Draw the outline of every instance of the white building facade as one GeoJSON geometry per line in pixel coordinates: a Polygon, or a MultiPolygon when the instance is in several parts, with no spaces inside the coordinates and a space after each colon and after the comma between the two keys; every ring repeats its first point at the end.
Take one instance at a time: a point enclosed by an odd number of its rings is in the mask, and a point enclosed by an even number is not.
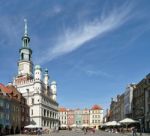
{"type": "Polygon", "coordinates": [[[103,123],[103,110],[100,106],[96,105],[95,104],[92,108],[91,110],[90,108],[90,125],[91,127],[94,126],[98,129],[98,127],[102,125],[103,123]]]}
{"type": "Polygon", "coordinates": [[[135,84],[129,84],[126,88],[124,95],[124,113],[125,117],[129,117],[132,118],[132,111],[133,101],[132,103],[133,99],[133,89],[135,88],[135,84]]]}
{"type": "Polygon", "coordinates": [[[63,108],[59,108],[59,113],[58,114],[61,128],[62,127],[67,127],[68,126],[67,121],[68,123],[67,119],[67,115],[68,117],[67,112],[68,114],[67,109],[63,108]]]}
{"type": "Polygon", "coordinates": [[[20,58],[18,62],[18,73],[16,77],[15,77],[13,81],[13,85],[17,87],[18,91],[27,99],[27,103],[30,107],[30,120],[31,124],[35,124],[42,127],[51,128],[58,126],[59,121],[58,118],[58,104],[56,100],[57,92],[57,85],[55,81],[52,81],[50,84],[49,78],[48,71],[46,68],[44,71],[44,75],[42,69],[39,65],[34,66],[32,60],[32,51],[29,45],[30,39],[27,32],[27,23],[25,20],[25,30],[24,34],[22,38],[22,47],[19,51],[20,55],[20,58]]]}

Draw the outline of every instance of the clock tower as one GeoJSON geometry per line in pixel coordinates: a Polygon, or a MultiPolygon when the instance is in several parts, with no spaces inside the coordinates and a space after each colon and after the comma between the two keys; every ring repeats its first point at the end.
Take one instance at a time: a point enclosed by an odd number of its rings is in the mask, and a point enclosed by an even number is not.
{"type": "Polygon", "coordinates": [[[30,39],[27,32],[27,21],[26,19],[24,20],[25,24],[25,29],[24,34],[22,38],[22,47],[19,51],[20,57],[18,64],[18,76],[24,76],[26,75],[32,77],[33,75],[33,64],[31,59],[32,51],[29,46],[30,39]]]}

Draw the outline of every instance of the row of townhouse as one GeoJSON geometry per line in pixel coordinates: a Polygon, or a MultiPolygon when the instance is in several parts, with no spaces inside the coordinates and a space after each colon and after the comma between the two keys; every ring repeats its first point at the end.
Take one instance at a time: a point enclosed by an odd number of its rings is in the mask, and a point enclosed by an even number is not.
{"type": "Polygon", "coordinates": [[[114,120],[119,121],[127,117],[132,118],[139,121],[140,123],[140,127],[145,131],[150,132],[150,74],[149,74],[138,83],[136,84],[130,84],[126,87],[125,91],[121,95],[117,95],[116,99],[114,99],[112,98],[110,106],[110,110],[107,110],[104,120],[107,121],[112,121],[114,120]]]}
{"type": "Polygon", "coordinates": [[[59,114],[60,126],[63,127],[93,127],[95,126],[98,130],[99,126],[101,126],[103,122],[103,110],[100,106],[96,105],[95,105],[90,109],[73,109],[75,110],[63,108],[59,108],[59,114]]]}
{"type": "Polygon", "coordinates": [[[30,121],[29,116],[29,108],[26,102],[26,100],[22,95],[22,94],[18,92],[16,88],[11,84],[9,84],[6,86],[0,83],[0,136],[2,133],[7,134],[11,134],[20,133],[21,130],[23,130],[24,126],[28,125],[30,121]]]}

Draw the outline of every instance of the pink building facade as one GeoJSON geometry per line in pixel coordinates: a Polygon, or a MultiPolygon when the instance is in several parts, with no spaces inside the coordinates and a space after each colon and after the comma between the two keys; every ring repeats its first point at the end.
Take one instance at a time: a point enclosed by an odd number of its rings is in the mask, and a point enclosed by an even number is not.
{"type": "Polygon", "coordinates": [[[75,122],[74,110],[68,110],[68,112],[67,116],[68,114],[67,118],[67,122],[68,126],[70,126],[76,123],[75,122]]]}
{"type": "Polygon", "coordinates": [[[85,126],[90,124],[90,111],[88,109],[84,109],[82,112],[82,122],[84,126],[85,124],[85,126]]]}

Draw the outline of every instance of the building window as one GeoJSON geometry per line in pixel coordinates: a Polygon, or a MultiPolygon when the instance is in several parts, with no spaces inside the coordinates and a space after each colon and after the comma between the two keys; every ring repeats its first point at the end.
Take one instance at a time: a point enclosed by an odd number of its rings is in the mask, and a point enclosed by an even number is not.
{"type": "Polygon", "coordinates": [[[150,91],[149,89],[148,96],[150,99],[150,91]]]}
{"type": "Polygon", "coordinates": [[[9,109],[9,105],[10,104],[6,103],[6,109],[9,109]]]}
{"type": "Polygon", "coordinates": [[[24,121],[24,117],[22,117],[22,123],[24,121]]]}
{"type": "Polygon", "coordinates": [[[26,118],[26,122],[30,121],[29,120],[29,118],[26,118]]]}
{"type": "Polygon", "coordinates": [[[3,101],[0,101],[0,107],[3,107],[3,101]]]}
{"type": "Polygon", "coordinates": [[[33,115],[33,109],[31,109],[31,115],[33,115]]]}
{"type": "Polygon", "coordinates": [[[17,106],[15,110],[17,113],[18,109],[17,106]]]}
{"type": "Polygon", "coordinates": [[[44,119],[44,126],[46,126],[46,121],[44,119]]]}
{"type": "Polygon", "coordinates": [[[0,119],[4,118],[3,117],[3,113],[0,113],[0,119]]]}
{"type": "Polygon", "coordinates": [[[148,112],[150,112],[150,104],[148,104],[148,112]]]}
{"type": "Polygon", "coordinates": [[[49,126],[49,122],[47,120],[47,126],[49,126]]]}
{"type": "Polygon", "coordinates": [[[15,110],[15,105],[13,108],[13,109],[15,113],[16,108],[15,110]]]}
{"type": "Polygon", "coordinates": [[[44,116],[46,116],[46,110],[44,108],[44,116]]]}
{"type": "Polygon", "coordinates": [[[34,104],[34,98],[32,98],[32,104],[34,104]]]}
{"type": "Polygon", "coordinates": [[[0,93],[3,94],[2,90],[0,88],[0,93]]]}
{"type": "Polygon", "coordinates": [[[47,111],[47,117],[49,117],[49,111],[47,111]]]}
{"type": "Polygon", "coordinates": [[[6,120],[9,120],[9,114],[6,114],[6,120]]]}

